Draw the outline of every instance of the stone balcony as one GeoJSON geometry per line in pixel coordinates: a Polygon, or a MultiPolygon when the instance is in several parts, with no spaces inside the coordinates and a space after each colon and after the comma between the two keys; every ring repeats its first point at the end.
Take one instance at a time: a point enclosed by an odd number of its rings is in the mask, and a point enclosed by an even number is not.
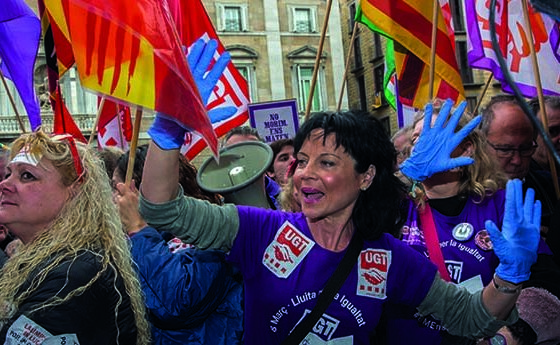
{"type": "MultiPolygon", "coordinates": [[[[21,134],[21,130],[17,119],[15,115],[0,115],[0,142],[9,143],[21,134]]],[[[88,139],[90,135],[95,122],[95,114],[72,114],[72,117],[84,136],[88,139]]],[[[48,133],[52,132],[53,126],[54,114],[51,112],[41,112],[42,125],[42,129],[48,133]]],[[[144,139],[145,126],[153,121],[154,114],[147,113],[143,115],[142,127],[140,134],[140,139],[144,139]]],[[[21,117],[26,131],[30,131],[30,125],[27,117],[25,115],[21,117]]]]}

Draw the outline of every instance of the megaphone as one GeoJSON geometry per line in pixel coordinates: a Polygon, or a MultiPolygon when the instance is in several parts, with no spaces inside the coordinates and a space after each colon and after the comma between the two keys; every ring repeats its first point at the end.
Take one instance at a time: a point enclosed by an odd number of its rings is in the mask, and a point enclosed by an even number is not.
{"type": "Polygon", "coordinates": [[[197,181],[200,187],[207,191],[221,194],[226,202],[241,205],[254,206],[264,208],[271,208],[266,194],[264,176],[267,169],[271,163],[273,158],[273,153],[269,145],[256,141],[245,141],[220,149],[219,165],[213,157],[208,158],[201,166],[197,174],[197,181]]]}

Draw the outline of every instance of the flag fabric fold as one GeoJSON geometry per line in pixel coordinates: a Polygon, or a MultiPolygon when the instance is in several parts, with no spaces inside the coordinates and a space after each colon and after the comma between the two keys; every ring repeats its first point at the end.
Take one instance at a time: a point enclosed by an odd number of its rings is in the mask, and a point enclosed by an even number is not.
{"type": "MultiPolygon", "coordinates": [[[[536,52],[542,87],[544,95],[560,95],[560,24],[552,18],[537,12],[529,5],[529,16],[534,38],[528,37],[523,13],[522,0],[498,0],[496,8],[496,34],[501,52],[506,61],[509,72],[522,94],[526,97],[534,97],[538,94],[534,78],[533,65],[529,45],[533,44],[536,52]]],[[[495,78],[501,82],[503,91],[510,93],[514,93],[507,83],[501,70],[495,53],[492,47],[489,22],[489,2],[485,1],[466,0],[465,4],[468,35],[468,59],[471,67],[492,71],[495,78]]]]}
{"type": "Polygon", "coordinates": [[[22,0],[7,0],[2,3],[2,8],[0,12],[0,68],[5,77],[9,78],[14,84],[19,94],[27,113],[31,128],[34,132],[41,124],[40,109],[38,98],[35,91],[33,78],[34,74],[34,66],[39,44],[41,31],[40,20],[28,5],[22,0]]]}
{"type": "MultiPolygon", "coordinates": [[[[377,0],[361,0],[357,10],[355,20],[364,24],[371,29],[395,41],[395,62],[399,99],[403,104],[417,108],[423,108],[426,103],[430,101],[429,96],[429,66],[431,53],[432,9],[433,1],[377,0]]],[[[457,102],[464,99],[464,90],[455,55],[453,37],[450,33],[452,26],[447,22],[450,18],[447,14],[444,19],[445,10],[440,7],[436,38],[437,42],[436,53],[433,97],[445,99],[450,98],[457,102]]]]}
{"type": "Polygon", "coordinates": [[[53,134],[70,134],[73,138],[87,144],[87,141],[72,117],[63,101],[62,96],[60,91],[60,87],[57,87],[55,91],[54,95],[51,95],[52,100],[54,100],[54,107],[53,134]]]}
{"type": "Polygon", "coordinates": [[[51,18],[71,42],[77,69],[83,86],[104,95],[108,98],[161,112],[182,126],[198,133],[205,139],[216,156],[218,152],[217,139],[187,64],[174,24],[165,1],[157,0],[136,0],[132,2],[123,0],[49,0],[45,4],[51,18]]]}
{"type": "MultiPolygon", "coordinates": [[[[225,135],[228,131],[245,123],[248,119],[248,111],[249,95],[247,83],[230,60],[211,97],[206,109],[210,110],[225,106],[233,106],[237,108],[237,112],[231,117],[213,124],[213,129],[218,138],[225,135]]],[[[214,58],[214,62],[225,50],[203,5],[200,0],[168,0],[169,7],[180,37],[181,42],[186,48],[190,47],[200,38],[206,40],[214,39],[219,43],[214,58]]],[[[190,132],[181,151],[189,159],[193,158],[205,148],[205,144],[200,136],[190,132]]]]}
{"type": "MultiPolygon", "coordinates": [[[[54,95],[58,86],[59,79],[63,76],[65,72],[73,66],[75,62],[69,37],[64,35],[63,30],[51,19],[53,16],[45,8],[44,0],[38,0],[38,6],[41,23],[47,71],[49,93],[54,95]]],[[[54,16],[60,17],[64,18],[63,13],[54,12],[54,16]]],[[[56,104],[51,102],[54,111],[56,104]]],[[[55,98],[52,96],[51,101],[55,98]]]]}
{"type": "Polygon", "coordinates": [[[109,146],[116,146],[125,151],[129,150],[129,145],[132,138],[132,127],[131,112],[128,106],[121,105],[106,99],[103,103],[103,107],[99,116],[98,127],[98,134],[97,138],[99,146],[102,148],[109,146]]]}

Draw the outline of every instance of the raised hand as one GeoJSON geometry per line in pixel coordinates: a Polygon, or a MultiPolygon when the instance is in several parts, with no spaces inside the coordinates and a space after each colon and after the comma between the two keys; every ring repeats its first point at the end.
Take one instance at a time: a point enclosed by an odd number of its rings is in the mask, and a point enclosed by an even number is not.
{"type": "Polygon", "coordinates": [[[130,235],[143,229],[147,224],[140,214],[138,209],[139,201],[139,192],[135,186],[134,180],[133,179],[128,187],[125,183],[117,183],[116,188],[118,192],[114,199],[118,209],[122,224],[126,232],[130,235]]]}
{"type": "Polygon", "coordinates": [[[493,244],[494,250],[500,261],[500,263],[496,269],[496,274],[501,279],[516,284],[521,283],[529,279],[530,273],[530,269],[537,259],[537,251],[540,238],[541,205],[540,201],[534,201],[535,194],[533,189],[529,188],[526,193],[524,202],[523,199],[522,182],[517,179],[508,181],[506,188],[506,195],[505,210],[502,228],[501,232],[492,220],[486,220],[485,225],[490,235],[493,244]]]}
{"type": "Polygon", "coordinates": [[[425,113],[424,124],[422,132],[412,151],[411,155],[400,167],[401,172],[410,178],[417,181],[423,181],[427,178],[437,173],[447,171],[462,166],[471,164],[475,161],[469,157],[463,157],[451,158],[451,154],[467,135],[480,123],[481,117],[479,116],[475,118],[459,131],[455,133],[455,130],[466,107],[467,103],[463,102],[459,105],[445,126],[444,125],[454,103],[448,99],[442,107],[433,126],[431,125],[432,121],[433,107],[431,103],[427,104],[425,108],[425,113]]]}
{"type": "MultiPolygon", "coordinates": [[[[213,90],[224,71],[231,58],[228,52],[223,53],[209,71],[208,70],[217,46],[217,40],[210,40],[206,43],[204,40],[200,39],[194,43],[187,56],[187,61],[192,74],[204,104],[208,106],[208,101],[213,90]]],[[[185,139],[185,135],[188,130],[163,113],[157,113],[154,121],[148,132],[153,141],[162,149],[167,150],[177,149],[181,147],[185,139]]],[[[211,123],[220,122],[234,115],[238,110],[234,107],[228,106],[212,109],[208,113],[211,123]]]]}

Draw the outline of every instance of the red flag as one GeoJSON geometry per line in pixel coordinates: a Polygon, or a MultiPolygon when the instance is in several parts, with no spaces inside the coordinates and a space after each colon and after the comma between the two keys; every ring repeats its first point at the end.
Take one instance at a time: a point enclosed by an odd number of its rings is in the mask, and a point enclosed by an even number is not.
{"type": "Polygon", "coordinates": [[[56,106],[54,108],[53,134],[70,134],[75,139],[87,144],[87,141],[74,121],[62,99],[60,91],[60,87],[57,87],[53,97],[52,93],[50,98],[55,101],[56,106]]]}
{"type": "Polygon", "coordinates": [[[132,135],[132,124],[130,108],[127,106],[120,105],[112,101],[106,99],[103,103],[103,107],[99,116],[98,129],[98,142],[100,147],[103,148],[107,146],[115,146],[119,147],[125,151],[128,150],[132,135]]]}
{"type": "Polygon", "coordinates": [[[63,32],[68,32],[81,82],[83,86],[127,103],[158,111],[165,114],[178,123],[201,134],[217,156],[219,144],[189,69],[172,19],[165,1],[157,0],[49,0],[45,5],[51,14],[61,7],[63,17],[52,18],[63,32]]]}
{"type": "MultiPolygon", "coordinates": [[[[208,110],[224,106],[233,106],[238,109],[235,115],[223,121],[213,124],[214,131],[218,137],[225,135],[228,131],[245,123],[248,119],[248,111],[249,95],[247,83],[243,77],[231,62],[227,66],[215,89],[209,100],[208,110]]],[[[201,1],[197,0],[168,0],[170,10],[178,30],[181,42],[184,46],[189,47],[200,38],[205,40],[214,39],[218,42],[217,52],[214,57],[214,62],[225,50],[201,1]]],[[[205,144],[199,135],[191,133],[181,150],[190,160],[204,149],[205,144]]]]}

